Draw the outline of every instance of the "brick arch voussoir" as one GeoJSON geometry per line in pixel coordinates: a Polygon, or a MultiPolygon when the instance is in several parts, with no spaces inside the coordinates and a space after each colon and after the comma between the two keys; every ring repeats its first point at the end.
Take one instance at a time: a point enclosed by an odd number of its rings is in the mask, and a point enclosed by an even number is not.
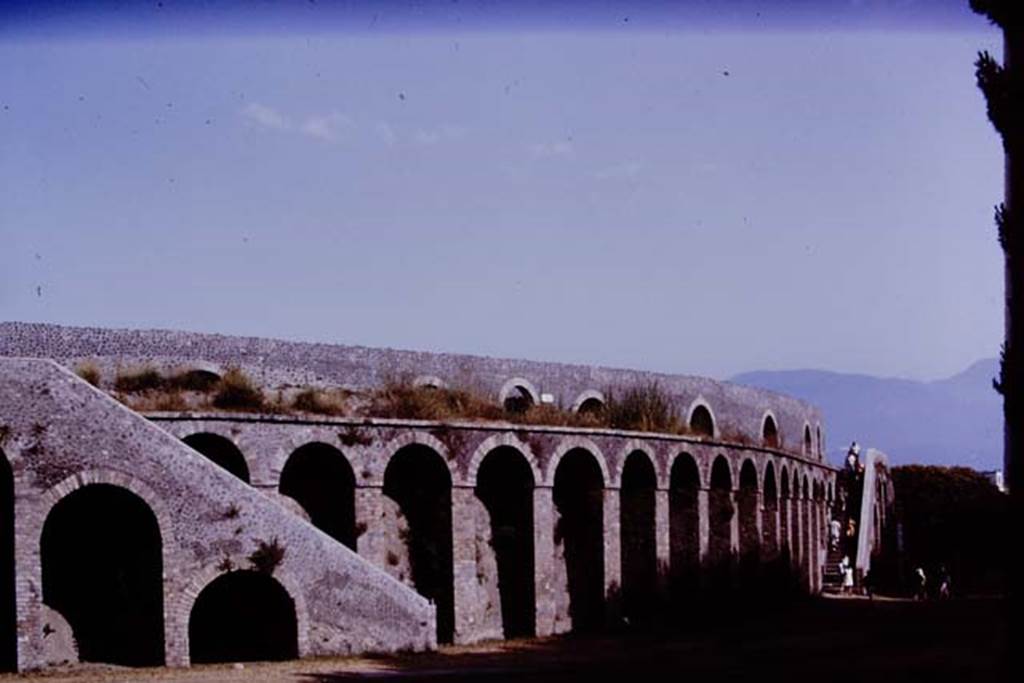
{"type": "Polygon", "coordinates": [[[581,436],[570,436],[563,439],[558,445],[547,462],[546,467],[544,481],[545,486],[554,487],[555,474],[562,457],[567,453],[575,449],[586,450],[595,458],[602,474],[603,484],[606,488],[611,488],[611,480],[607,461],[601,449],[591,440],[581,436]]]}
{"type": "MultiPolygon", "coordinates": [[[[172,603],[168,604],[167,611],[170,623],[165,626],[169,635],[182,645],[186,666],[190,663],[188,659],[190,650],[189,633],[189,622],[195,602],[204,589],[217,579],[236,570],[225,570],[221,567],[227,563],[222,555],[215,564],[205,565],[193,573],[182,589],[176,594],[172,603]]],[[[285,567],[277,567],[272,576],[284,589],[292,600],[295,608],[298,654],[300,658],[309,654],[309,630],[310,626],[308,608],[304,592],[300,584],[285,567]]],[[[235,554],[226,557],[232,567],[248,567],[249,560],[247,555],[235,554]]]]}
{"type": "Polygon", "coordinates": [[[383,483],[384,475],[391,460],[403,448],[413,445],[418,445],[428,447],[437,453],[448,470],[451,484],[455,486],[462,484],[459,471],[453,464],[453,457],[458,455],[451,453],[449,449],[441,440],[429,433],[419,430],[413,430],[401,434],[387,442],[383,448],[382,457],[378,463],[379,469],[378,475],[381,483],[383,483]]]}
{"type": "Polygon", "coordinates": [[[504,432],[489,437],[477,446],[466,466],[463,482],[466,487],[475,487],[477,482],[477,476],[481,465],[488,454],[497,448],[506,447],[516,450],[525,458],[532,472],[535,487],[541,485],[544,481],[537,457],[530,445],[521,441],[515,434],[504,432]]]}
{"type": "Polygon", "coordinates": [[[622,478],[627,458],[634,452],[641,452],[649,461],[655,473],[656,486],[662,488],[667,476],[660,466],[657,451],[651,444],[639,439],[629,439],[618,452],[614,465],[611,471],[612,478],[610,484],[614,488],[621,488],[622,478]]]}

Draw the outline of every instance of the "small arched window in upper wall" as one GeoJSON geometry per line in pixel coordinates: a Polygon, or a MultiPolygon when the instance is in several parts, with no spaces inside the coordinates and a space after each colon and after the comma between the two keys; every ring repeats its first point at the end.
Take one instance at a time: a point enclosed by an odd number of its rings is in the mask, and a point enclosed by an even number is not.
{"type": "Polygon", "coordinates": [[[777,426],[773,417],[770,413],[764,417],[762,432],[762,442],[764,446],[772,448],[777,448],[779,444],[779,438],[777,426]]]}
{"type": "Polygon", "coordinates": [[[809,425],[805,425],[804,434],[803,449],[804,455],[812,455],[812,438],[811,431],[809,425]]]}
{"type": "Polygon", "coordinates": [[[605,403],[595,396],[584,400],[579,406],[577,410],[578,414],[597,415],[599,414],[605,409],[605,403]]]}
{"type": "Polygon", "coordinates": [[[535,404],[532,395],[528,389],[522,386],[517,385],[508,393],[503,402],[503,406],[506,411],[512,413],[524,413],[535,404]]]}
{"type": "Polygon", "coordinates": [[[690,431],[697,435],[706,436],[714,436],[714,421],[710,411],[705,405],[697,405],[690,414],[689,425],[690,431]]]}
{"type": "Polygon", "coordinates": [[[820,424],[816,428],[816,432],[817,454],[820,460],[822,458],[823,454],[822,432],[820,424]]]}
{"type": "Polygon", "coordinates": [[[217,373],[210,370],[202,369],[189,369],[181,372],[174,376],[173,381],[175,388],[181,389],[187,391],[193,391],[206,392],[211,390],[217,385],[221,378],[217,373]]]}

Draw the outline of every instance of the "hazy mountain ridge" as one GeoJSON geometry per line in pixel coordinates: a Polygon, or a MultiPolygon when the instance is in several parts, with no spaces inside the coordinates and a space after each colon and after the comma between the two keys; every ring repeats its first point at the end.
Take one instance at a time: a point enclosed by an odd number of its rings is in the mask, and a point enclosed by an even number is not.
{"type": "Polygon", "coordinates": [[[825,419],[827,448],[830,461],[838,464],[853,439],[866,446],[879,448],[887,453],[894,464],[918,463],[967,466],[982,470],[1002,469],[1002,417],[1001,398],[992,387],[992,378],[998,374],[998,360],[982,359],[952,377],[929,382],[812,370],[746,372],[735,376],[730,381],[781,392],[809,401],[821,409],[825,419]]]}

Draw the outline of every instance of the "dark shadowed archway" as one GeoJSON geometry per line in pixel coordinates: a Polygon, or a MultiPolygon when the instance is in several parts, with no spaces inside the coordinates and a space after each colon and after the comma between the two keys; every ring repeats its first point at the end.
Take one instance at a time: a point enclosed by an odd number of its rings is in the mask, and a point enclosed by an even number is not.
{"type": "Polygon", "coordinates": [[[799,580],[803,554],[803,538],[801,494],[801,484],[798,471],[794,470],[792,474],[792,482],[790,502],[791,549],[791,557],[796,580],[799,580]]]}
{"type": "Polygon", "coordinates": [[[452,642],[454,631],[453,555],[452,548],[451,490],[452,484],[449,471],[441,455],[429,447],[419,444],[411,444],[400,449],[391,457],[384,474],[384,494],[397,503],[408,524],[408,534],[405,540],[415,589],[423,596],[434,601],[437,608],[437,637],[439,642],[447,643],[452,642]]]}
{"type": "Polygon", "coordinates": [[[191,663],[206,663],[293,659],[298,656],[296,615],[294,602],[286,590],[268,573],[246,570],[225,573],[206,586],[196,599],[189,617],[189,648],[191,663]]]}
{"type": "Polygon", "coordinates": [[[779,550],[779,535],[778,492],[774,465],[769,461],[765,469],[763,494],[762,537],[762,555],[767,560],[772,560],[778,556],[779,550]]]}
{"type": "Polygon", "coordinates": [[[780,561],[788,571],[792,566],[792,544],[791,499],[790,478],[788,469],[784,464],[781,471],[779,511],[780,537],[780,561]]]}
{"type": "Polygon", "coordinates": [[[570,601],[569,609],[573,631],[588,631],[601,628],[604,617],[603,475],[594,455],[582,448],[572,449],[562,457],[556,469],[553,493],[557,516],[554,538],[556,544],[562,544],[570,601]]]}
{"type": "Polygon", "coordinates": [[[669,504],[670,564],[670,592],[675,602],[686,601],[694,596],[699,586],[700,566],[700,526],[698,500],[701,485],[697,464],[691,455],[683,453],[675,457],[670,474],[669,504]]]}
{"type": "Polygon", "coordinates": [[[239,449],[228,439],[220,435],[209,433],[198,433],[183,437],[183,442],[238,478],[247,483],[250,483],[250,474],[245,458],[239,449]]]}
{"type": "Polygon", "coordinates": [[[780,442],[779,435],[776,423],[774,419],[771,415],[766,415],[762,427],[762,444],[767,447],[772,448],[777,448],[780,442]]]}
{"type": "Polygon", "coordinates": [[[655,491],[657,484],[656,472],[650,458],[643,451],[634,451],[626,459],[622,475],[620,506],[620,533],[623,594],[623,615],[635,623],[647,621],[653,612],[658,576],[655,530],[655,491]]]}
{"type": "Polygon", "coordinates": [[[732,497],[732,477],[726,458],[720,455],[716,457],[712,466],[709,495],[709,519],[708,570],[712,588],[717,591],[726,591],[731,587],[733,558],[732,549],[732,520],[735,513],[732,497]]]}
{"type": "Polygon", "coordinates": [[[281,473],[279,492],[296,500],[309,516],[311,523],[352,550],[356,550],[355,525],[355,478],[351,467],[344,455],[332,446],[318,442],[304,445],[294,451],[289,457],[281,473]]]}
{"type": "Polygon", "coordinates": [[[502,446],[490,451],[484,458],[478,471],[475,493],[487,510],[490,520],[491,542],[496,558],[503,633],[506,638],[535,635],[535,593],[533,495],[535,483],[530,466],[523,454],[514,448],[502,446]]]}
{"type": "Polygon", "coordinates": [[[689,428],[692,433],[701,436],[714,437],[714,421],[710,411],[705,405],[698,405],[693,410],[689,419],[689,428]]]}
{"type": "Polygon", "coordinates": [[[754,463],[747,458],[741,466],[737,496],[739,544],[739,566],[741,583],[746,586],[752,585],[756,580],[760,563],[760,537],[757,521],[759,500],[757,474],[754,463]]]}
{"type": "Polygon", "coordinates": [[[0,671],[14,671],[17,667],[15,577],[14,556],[14,486],[12,469],[4,452],[0,449],[0,671]]]}
{"type": "Polygon", "coordinates": [[[158,665],[164,662],[163,584],[161,535],[156,517],[144,501],[126,489],[106,484],[89,484],[69,494],[54,505],[46,518],[41,537],[41,549],[43,602],[63,615],[72,628],[82,661],[102,662],[127,665],[158,665]]]}
{"type": "Polygon", "coordinates": [[[808,477],[804,475],[800,501],[801,515],[801,578],[803,586],[808,586],[811,576],[811,496],[810,485],[808,477]]]}

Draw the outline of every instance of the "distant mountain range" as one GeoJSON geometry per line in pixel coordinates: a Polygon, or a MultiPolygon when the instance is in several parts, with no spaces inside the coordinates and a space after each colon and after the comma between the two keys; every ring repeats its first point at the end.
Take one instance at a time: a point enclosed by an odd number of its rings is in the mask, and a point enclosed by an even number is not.
{"type": "Polygon", "coordinates": [[[811,402],[822,410],[826,429],[826,444],[830,461],[839,465],[851,441],[886,452],[892,464],[913,463],[968,466],[980,470],[1002,469],[1002,400],[992,387],[992,378],[998,374],[998,361],[993,358],[978,361],[962,372],[948,379],[926,382],[811,370],[746,372],[733,377],[730,381],[780,392],[811,402]]]}

